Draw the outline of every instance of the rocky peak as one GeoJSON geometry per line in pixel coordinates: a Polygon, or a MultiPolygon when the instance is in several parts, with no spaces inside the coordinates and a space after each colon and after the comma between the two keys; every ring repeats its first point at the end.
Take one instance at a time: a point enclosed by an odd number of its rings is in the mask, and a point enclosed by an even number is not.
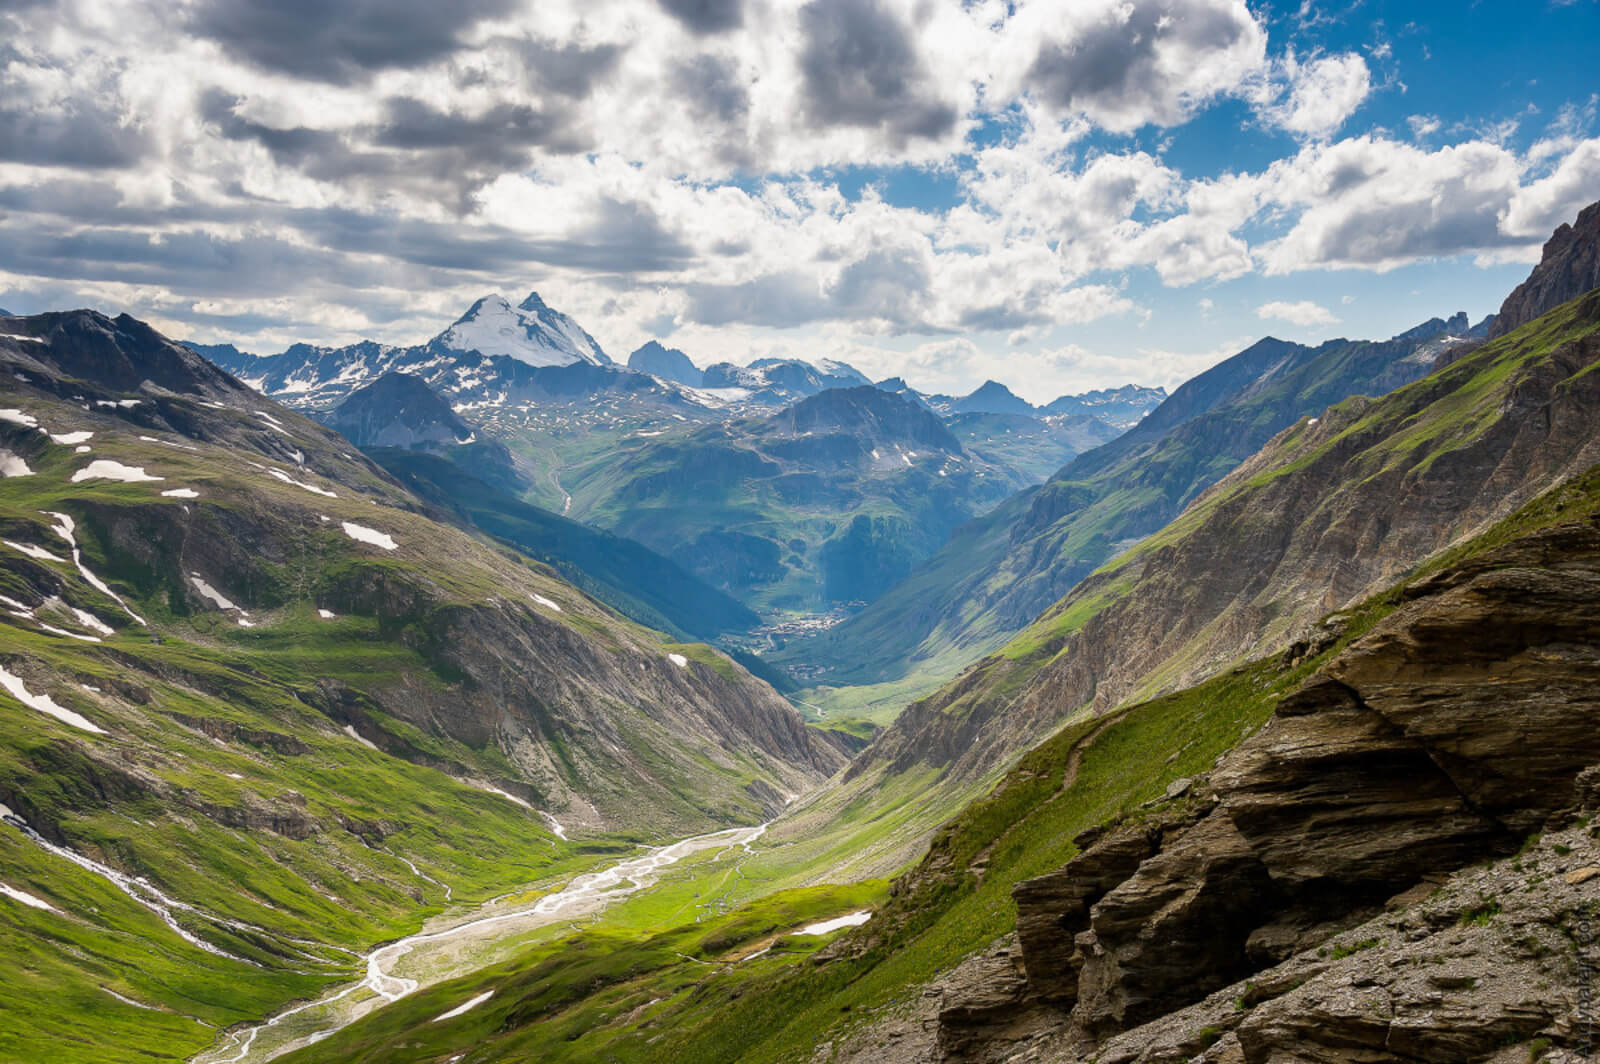
{"type": "Polygon", "coordinates": [[[420,443],[465,443],[473,440],[474,432],[424,381],[414,375],[391,371],[353,393],[335,409],[330,423],[359,447],[380,446],[414,447],[420,443]]]}
{"type": "Polygon", "coordinates": [[[953,411],[962,413],[975,412],[1030,415],[1036,413],[1032,405],[1021,399],[999,382],[988,380],[976,390],[953,404],[953,411]]]}
{"type": "Polygon", "coordinates": [[[628,367],[636,371],[646,373],[692,387],[699,387],[703,385],[705,375],[682,350],[666,347],[653,338],[638,348],[628,357],[628,367]]]}
{"type": "Polygon", "coordinates": [[[1545,244],[1541,260],[1527,279],[1506,298],[1489,330],[1488,338],[1492,339],[1510,332],[1561,304],[1600,286],[1600,201],[1581,210],[1574,226],[1563,222],[1545,244]]]}
{"type": "Polygon", "coordinates": [[[962,451],[960,443],[934,414],[911,399],[867,385],[853,388],[829,389],[797,403],[772,417],[769,421],[781,431],[796,435],[812,433],[844,433],[860,438],[865,445],[900,445],[958,454],[962,451]]]}
{"type": "Polygon", "coordinates": [[[607,365],[612,363],[595,340],[570,317],[549,307],[535,292],[514,308],[502,295],[496,293],[480,298],[452,326],[433,341],[433,345],[451,352],[475,352],[488,357],[505,356],[536,367],[569,365],[579,362],[607,365]]]}
{"type": "Polygon", "coordinates": [[[189,348],[170,341],[148,325],[125,314],[113,319],[93,310],[73,310],[12,319],[7,331],[13,336],[31,336],[35,342],[22,341],[18,346],[19,354],[45,362],[61,374],[94,383],[115,392],[137,392],[150,385],[169,392],[218,399],[236,397],[247,391],[237,380],[189,348]]]}

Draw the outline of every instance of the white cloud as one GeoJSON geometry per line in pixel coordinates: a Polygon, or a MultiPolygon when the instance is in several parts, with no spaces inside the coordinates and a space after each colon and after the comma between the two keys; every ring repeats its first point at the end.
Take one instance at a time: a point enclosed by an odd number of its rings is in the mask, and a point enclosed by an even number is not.
{"type": "Polygon", "coordinates": [[[1328,309],[1312,301],[1303,300],[1294,302],[1280,301],[1269,302],[1258,307],[1256,311],[1257,317],[1264,320],[1280,320],[1302,327],[1336,323],[1339,319],[1328,309]]]}
{"type": "MultiPolygon", "coordinates": [[[[1449,126],[1458,141],[1432,150],[1382,134],[1331,140],[1374,90],[1361,56],[1269,52],[1266,27],[1243,0],[966,0],[713,0],[468,0],[445,8],[426,0],[370,5],[333,5],[308,14],[316,34],[259,0],[188,0],[182,15],[146,0],[123,4],[6,4],[0,23],[17,30],[0,77],[0,290],[38,302],[125,309],[195,336],[273,349],[296,340],[414,342],[433,334],[485,291],[538,289],[618,353],[671,329],[701,357],[750,358],[821,336],[838,349],[899,353],[961,333],[1016,360],[1063,341],[1065,327],[1148,313],[1142,283],[1176,287],[1324,268],[1386,270],[1432,257],[1527,258],[1600,184],[1600,141],[1585,139],[1594,105],[1573,105],[1526,151],[1449,126]],[[1171,160],[1168,137],[1144,135],[1225,99],[1245,100],[1267,124],[1296,134],[1303,146],[1260,170],[1193,175],[1171,160]],[[892,179],[953,181],[955,202],[914,207],[877,192],[846,196],[837,173],[878,167],[892,179]]],[[[1417,137],[1440,134],[1429,116],[1411,123],[1417,137]]]]}
{"type": "Polygon", "coordinates": [[[1260,107],[1263,117],[1272,125],[1303,137],[1324,138],[1333,134],[1363,104],[1371,89],[1370,71],[1364,58],[1355,52],[1313,59],[1302,63],[1291,52],[1281,61],[1274,80],[1283,84],[1267,89],[1268,101],[1260,107]]]}

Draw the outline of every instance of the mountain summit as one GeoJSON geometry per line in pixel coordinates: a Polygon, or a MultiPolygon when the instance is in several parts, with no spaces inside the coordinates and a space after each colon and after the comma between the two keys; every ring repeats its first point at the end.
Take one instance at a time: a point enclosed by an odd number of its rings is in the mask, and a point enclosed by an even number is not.
{"type": "Polygon", "coordinates": [[[627,366],[633,370],[692,387],[700,387],[704,380],[704,374],[682,350],[667,347],[652,339],[634,351],[629,357],[627,366]]]}
{"type": "Polygon", "coordinates": [[[1576,220],[1576,225],[1561,223],[1544,246],[1541,261],[1527,279],[1508,296],[1490,327],[1488,338],[1493,339],[1506,334],[1562,304],[1600,286],[1600,201],[1583,208],[1576,220]]]}
{"type": "Polygon", "coordinates": [[[570,365],[579,362],[610,366],[612,362],[593,338],[570,317],[547,306],[536,292],[532,292],[515,308],[501,295],[493,294],[480,299],[435,342],[444,349],[463,352],[473,351],[490,356],[508,356],[535,367],[570,365]]]}

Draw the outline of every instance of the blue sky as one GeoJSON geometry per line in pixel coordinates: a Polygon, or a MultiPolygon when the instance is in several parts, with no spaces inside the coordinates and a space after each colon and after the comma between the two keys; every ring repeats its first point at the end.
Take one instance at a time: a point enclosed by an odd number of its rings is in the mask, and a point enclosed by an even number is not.
{"type": "Polygon", "coordinates": [[[144,316],[174,335],[271,352],[292,342],[419,341],[440,331],[480,294],[534,290],[578,319],[616,358],[656,336],[704,362],[784,355],[843,358],[875,376],[901,375],[925,390],[965,391],[992,376],[1032,399],[1129,380],[1171,386],[1267,333],[1297,340],[1390,335],[1434,315],[1489,313],[1524,275],[1551,229],[1600,195],[1593,44],[1600,39],[1600,2],[1247,4],[1244,0],[949,0],[462,0],[357,0],[308,8],[258,0],[198,0],[180,7],[120,0],[0,5],[7,55],[0,69],[0,305],[21,313],[80,304],[144,316]]]}

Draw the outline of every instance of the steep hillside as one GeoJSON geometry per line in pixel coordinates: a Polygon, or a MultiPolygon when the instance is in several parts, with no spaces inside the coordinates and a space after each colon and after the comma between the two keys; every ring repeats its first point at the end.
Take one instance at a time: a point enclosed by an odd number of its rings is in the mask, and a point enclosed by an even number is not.
{"type": "Polygon", "coordinates": [[[1082,707],[1097,710],[1193,682],[1249,653],[1283,645],[1314,618],[1372,594],[1424,559],[1472,535],[1540,492],[1600,460],[1600,374],[1600,293],[1592,293],[1382,399],[1352,398],[1294,425],[1196,501],[1172,524],[1095,572],[1008,645],[929,699],[911,706],[850,771],[867,774],[878,763],[900,773],[919,763],[948,767],[957,777],[976,778],[1049,732],[1082,707]]]}
{"type": "Polygon", "coordinates": [[[1352,394],[1381,394],[1425,374],[1434,363],[1448,323],[1435,319],[1398,339],[1382,342],[1336,340],[1311,348],[1268,338],[1184,384],[1132,429],[1111,442],[1077,456],[1041,487],[1023,491],[956,533],[941,550],[865,610],[828,631],[789,643],[774,659],[819,683],[833,686],[914,682],[907,693],[922,694],[1019,630],[1096,568],[1169,522],[1202,491],[1238,465],[1285,427],[1352,394]]]}
{"type": "Polygon", "coordinates": [[[476,428],[462,418],[418,376],[391,371],[353,393],[324,417],[325,422],[362,449],[397,448],[436,455],[474,473],[476,478],[508,493],[519,493],[525,486],[529,475],[519,468],[511,452],[497,440],[481,437],[476,428]]]}
{"type": "Polygon", "coordinates": [[[447,899],[476,900],[594,862],[564,835],[611,836],[599,849],[629,849],[628,841],[764,819],[841,764],[772,690],[706,646],[674,644],[605,610],[537,563],[453,528],[330,431],[285,410],[133,319],[76,312],[9,320],[0,344],[0,624],[0,713],[7,717],[0,757],[5,885],[45,901],[28,933],[5,936],[8,971],[6,1056],[21,1059],[126,1061],[129,1053],[183,1055],[211,1041],[211,1028],[254,1016],[351,974],[352,951],[410,929],[447,899]]]}
{"type": "Polygon", "coordinates": [[[460,466],[433,455],[398,449],[375,449],[368,455],[417,496],[454,512],[480,530],[515,545],[522,553],[552,567],[568,582],[638,622],[685,638],[710,639],[725,633],[746,631],[758,624],[760,618],[733,599],[698,580],[666,558],[633,541],[588,527],[525,503],[479,480],[460,466]]]}
{"type": "Polygon", "coordinates": [[[969,451],[996,464],[1015,469],[1033,483],[1041,483],[1073,457],[1115,439],[1123,431],[1096,416],[1081,414],[1059,414],[1042,417],[1016,414],[968,413],[945,416],[945,424],[969,451]]]}
{"type": "Polygon", "coordinates": [[[1021,1060],[1258,1063],[1298,1060],[1566,1061],[1583,1046],[1583,953],[1574,946],[1600,863],[1591,819],[1600,809],[1596,655],[1600,652],[1600,471],[1593,470],[1542,497],[1405,582],[1328,621],[1325,640],[1252,662],[1194,688],[1068,727],[1040,746],[938,832],[926,857],[894,881],[868,918],[817,949],[792,933],[795,915],[751,907],[726,924],[695,923],[646,939],[615,935],[527,951],[506,964],[411,1000],[291,1059],[300,1064],[360,1058],[423,1062],[470,1054],[473,1060],[772,1062],[837,1060],[846,1064],[970,1064],[1021,1060]],[[468,1019],[442,1025],[431,1020],[467,999],[481,1002],[468,1019]]]}
{"type": "Polygon", "coordinates": [[[869,387],[826,390],[776,414],[703,428],[686,435],[633,439],[561,474],[573,500],[571,516],[641,542],[769,617],[791,611],[820,612],[835,604],[874,596],[935,550],[955,526],[1012,492],[1018,475],[968,454],[935,415],[912,401],[869,387]]]}

